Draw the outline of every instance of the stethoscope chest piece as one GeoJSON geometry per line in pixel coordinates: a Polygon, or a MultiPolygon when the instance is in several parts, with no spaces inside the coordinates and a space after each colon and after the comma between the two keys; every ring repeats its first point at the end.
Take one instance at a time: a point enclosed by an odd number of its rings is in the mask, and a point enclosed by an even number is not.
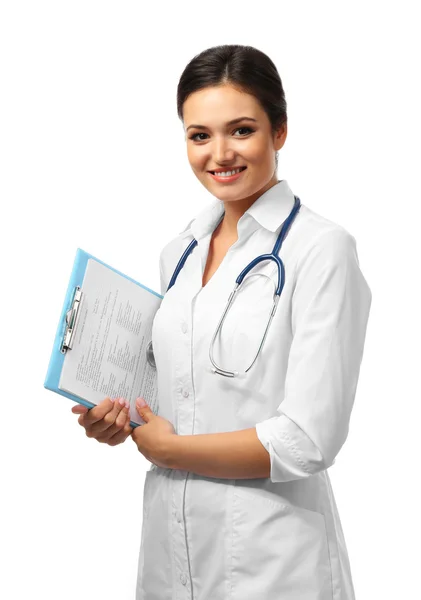
{"type": "Polygon", "coordinates": [[[156,365],[153,350],[152,341],[150,341],[146,349],[146,354],[147,360],[151,367],[156,368],[156,365]]]}

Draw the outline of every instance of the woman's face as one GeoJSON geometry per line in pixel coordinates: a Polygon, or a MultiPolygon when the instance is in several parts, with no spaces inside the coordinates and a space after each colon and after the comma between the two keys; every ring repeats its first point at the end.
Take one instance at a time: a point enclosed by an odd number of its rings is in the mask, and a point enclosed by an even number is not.
{"type": "Polygon", "coordinates": [[[286,123],[274,136],[271,131],[270,122],[264,110],[254,96],[240,92],[228,84],[215,87],[210,87],[197,91],[189,96],[183,105],[183,120],[186,137],[188,159],[194,173],[201,183],[217,198],[224,201],[237,200],[256,197],[277,183],[275,156],[275,152],[283,146],[287,133],[286,123]],[[217,181],[208,171],[223,168],[227,171],[234,167],[247,167],[237,179],[217,181]],[[242,119],[233,125],[228,122],[241,117],[247,117],[254,120],[242,119]]]}

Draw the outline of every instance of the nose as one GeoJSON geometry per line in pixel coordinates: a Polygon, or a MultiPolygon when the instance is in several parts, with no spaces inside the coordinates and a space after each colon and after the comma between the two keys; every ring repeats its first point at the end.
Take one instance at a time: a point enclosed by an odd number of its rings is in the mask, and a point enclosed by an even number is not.
{"type": "Polygon", "coordinates": [[[229,163],[233,161],[235,155],[234,150],[230,147],[231,141],[223,137],[216,139],[214,146],[214,153],[213,151],[214,158],[214,162],[220,164],[224,164],[225,162],[229,163]]]}

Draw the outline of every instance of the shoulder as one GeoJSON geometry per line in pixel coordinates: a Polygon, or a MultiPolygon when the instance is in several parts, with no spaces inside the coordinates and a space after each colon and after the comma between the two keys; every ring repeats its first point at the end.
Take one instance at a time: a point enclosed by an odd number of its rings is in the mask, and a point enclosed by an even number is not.
{"type": "Polygon", "coordinates": [[[355,236],[343,226],[303,206],[304,210],[295,232],[295,239],[299,248],[296,252],[294,274],[294,289],[302,292],[305,297],[311,297],[317,289],[327,299],[337,296],[341,299],[345,293],[354,297],[358,294],[371,303],[371,289],[361,269],[355,236]]]}
{"type": "Polygon", "coordinates": [[[161,293],[164,294],[164,292],[168,286],[169,282],[177,264],[183,253],[191,241],[189,236],[184,235],[187,230],[189,229],[191,224],[195,219],[193,218],[188,223],[177,235],[172,238],[165,244],[160,253],[159,260],[161,283],[161,293]]]}
{"type": "Polygon", "coordinates": [[[160,261],[164,264],[168,262],[172,262],[174,255],[182,252],[187,246],[190,241],[189,236],[184,235],[189,229],[195,218],[192,218],[188,223],[178,234],[173,237],[165,244],[160,253],[160,261]]]}
{"type": "Polygon", "coordinates": [[[356,258],[358,262],[356,247],[356,239],[353,234],[340,224],[331,220],[302,204],[296,223],[291,229],[291,244],[294,248],[294,260],[297,272],[310,260],[317,256],[320,260],[328,263],[343,262],[351,258],[356,258]]]}

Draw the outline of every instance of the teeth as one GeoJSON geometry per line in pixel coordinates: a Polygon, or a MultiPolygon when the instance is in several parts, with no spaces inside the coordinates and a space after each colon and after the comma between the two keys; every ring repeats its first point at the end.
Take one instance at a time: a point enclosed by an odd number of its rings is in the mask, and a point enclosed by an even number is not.
{"type": "Polygon", "coordinates": [[[237,169],[232,171],[222,172],[215,173],[218,177],[231,176],[234,174],[239,173],[242,169],[243,168],[239,168],[237,169]]]}

